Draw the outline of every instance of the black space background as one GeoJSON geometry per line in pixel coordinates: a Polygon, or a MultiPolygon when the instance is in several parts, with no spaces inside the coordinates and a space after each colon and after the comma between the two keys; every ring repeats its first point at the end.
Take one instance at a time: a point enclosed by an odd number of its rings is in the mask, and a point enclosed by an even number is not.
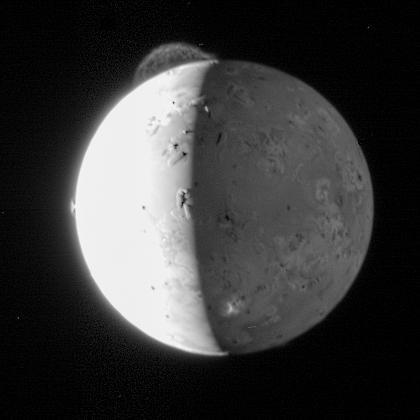
{"type": "Polygon", "coordinates": [[[419,93],[418,36],[414,2],[334,2],[330,8],[322,2],[277,1],[275,7],[262,2],[156,1],[3,1],[0,5],[0,55],[2,59],[0,86],[0,281],[1,351],[0,366],[0,413],[3,417],[114,418],[292,418],[332,414],[340,417],[359,414],[390,416],[419,413],[419,403],[412,398],[418,384],[418,319],[414,313],[419,297],[417,214],[414,203],[420,192],[415,176],[419,137],[419,93]],[[298,77],[317,89],[336,106],[356,133],[371,169],[375,191],[375,224],[368,257],[352,290],[324,322],[286,348],[244,357],[230,357],[217,360],[184,354],[170,349],[142,335],[110,308],[87,273],[78,245],[70,209],[80,162],[91,136],[110,107],[128,91],[136,65],[151,48],[168,41],[186,41],[225,58],[243,59],[275,66],[298,77]]]}

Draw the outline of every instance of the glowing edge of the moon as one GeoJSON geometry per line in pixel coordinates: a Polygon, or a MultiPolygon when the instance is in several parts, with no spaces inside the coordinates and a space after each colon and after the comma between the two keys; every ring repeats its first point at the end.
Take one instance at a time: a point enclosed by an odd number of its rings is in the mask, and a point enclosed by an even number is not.
{"type": "MultiPolygon", "coordinates": [[[[218,345],[208,322],[202,323],[207,318],[203,302],[195,308],[198,320],[191,319],[191,331],[185,331],[185,325],[170,324],[163,316],[168,300],[168,295],[153,292],[149,286],[155,280],[157,284],[166,273],[162,263],[161,251],[149,220],[141,216],[141,200],[152,193],[150,179],[150,166],[145,128],[152,115],[164,115],[166,103],[156,92],[163,90],[168,91],[177,73],[171,70],[150,79],[125,97],[109,112],[92,139],[82,162],[76,189],[76,228],[83,255],[92,277],[103,294],[117,311],[132,324],[149,336],[168,345],[188,352],[206,355],[225,355],[218,345]],[[186,334],[193,345],[184,345],[179,337],[186,334]]],[[[209,62],[197,62],[178,67],[191,67],[191,71],[198,71],[203,79],[209,62]]]]}

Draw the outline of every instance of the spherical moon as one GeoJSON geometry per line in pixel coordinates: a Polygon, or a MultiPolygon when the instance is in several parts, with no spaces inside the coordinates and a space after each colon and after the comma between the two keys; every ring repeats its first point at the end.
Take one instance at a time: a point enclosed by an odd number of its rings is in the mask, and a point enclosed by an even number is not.
{"type": "Polygon", "coordinates": [[[120,101],[107,116],[92,139],[81,166],[76,193],[76,226],[83,254],[92,276],[107,299],[126,319],[150,336],[171,346],[190,352],[212,355],[258,351],[288,342],[319,322],[337,305],[354,280],[366,255],[372,227],[373,211],[372,187],[366,161],[353,133],[338,112],[320,95],[304,83],[277,70],[253,63],[205,61],[182,65],[148,80],[120,101]]]}

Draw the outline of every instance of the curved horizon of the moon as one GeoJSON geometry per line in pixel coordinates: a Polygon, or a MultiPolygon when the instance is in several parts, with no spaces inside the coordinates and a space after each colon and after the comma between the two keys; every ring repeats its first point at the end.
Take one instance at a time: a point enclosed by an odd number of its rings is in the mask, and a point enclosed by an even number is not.
{"type": "MultiPolygon", "coordinates": [[[[107,116],[95,134],[84,157],[77,184],[76,199],[76,226],[83,254],[93,278],[104,295],[125,318],[149,336],[169,345],[183,350],[205,354],[224,354],[215,341],[209,326],[202,301],[195,296],[185,296],[183,301],[173,302],[174,294],[165,289],[155,292],[157,285],[169,276],[174,275],[174,270],[166,265],[160,246],[161,239],[155,231],[154,221],[164,216],[165,198],[172,201],[177,185],[167,186],[167,196],[158,196],[155,185],[145,182],[155,179],[157,167],[153,163],[153,146],[148,138],[158,121],[162,121],[172,106],[171,93],[174,88],[173,72],[169,71],[157,78],[150,79],[121,100],[107,116]],[[170,95],[164,98],[156,92],[170,95]]],[[[181,276],[193,276],[197,269],[192,257],[186,253],[184,265],[176,267],[181,276]]],[[[173,179],[174,183],[189,182],[189,173],[178,171],[179,179],[173,179]]],[[[204,73],[196,76],[196,92],[190,90],[189,95],[197,95],[204,73]]],[[[204,67],[206,62],[198,65],[204,67]]]]}
{"type": "MultiPolygon", "coordinates": [[[[208,60],[181,65],[144,82],[120,101],[105,118],[90,143],[81,166],[76,191],[76,227],[84,258],[92,276],[103,294],[122,316],[149,336],[172,347],[197,354],[212,355],[258,351],[289,341],[316,324],[336,306],[356,277],[367,251],[370,238],[373,213],[372,192],[367,165],[352,132],[338,112],[317,93],[302,82],[277,70],[253,63],[208,60]],[[317,113],[318,135],[328,147],[344,153],[335,155],[342,183],[346,180],[345,203],[337,207],[336,184],[319,186],[326,215],[333,219],[314,218],[312,230],[321,223],[332,223],[336,235],[346,235],[338,244],[344,262],[341,266],[324,264],[329,274],[317,273],[322,285],[305,286],[308,292],[296,291],[297,285],[282,266],[286,262],[272,257],[272,241],[282,241],[283,248],[275,248],[283,255],[293,232],[280,227],[279,221],[292,226],[292,219],[280,205],[285,195],[296,210],[294,222],[303,226],[302,214],[317,200],[307,201],[312,183],[297,183],[303,177],[324,179],[315,169],[311,174],[309,159],[299,166],[298,160],[282,161],[263,157],[249,131],[256,126],[262,134],[274,127],[289,126],[283,135],[290,136],[297,148],[287,145],[289,153],[308,155],[317,160],[317,150],[306,147],[310,117],[308,113],[317,113]],[[290,100],[300,95],[309,97],[307,105],[303,103],[291,114],[290,100]],[[267,231],[275,219],[277,236],[256,236],[261,229],[267,231]],[[251,195],[263,202],[260,215],[246,195],[251,195]],[[247,169],[239,177],[236,171],[241,159],[247,169]],[[348,157],[356,172],[345,172],[348,157]],[[220,219],[227,206],[230,211],[230,220],[220,219]],[[263,275],[269,291],[261,291],[263,275]],[[292,134],[299,131],[306,134],[304,140],[292,134]],[[260,188],[270,191],[270,195],[259,195],[260,188]],[[235,195],[233,181],[243,193],[235,195]],[[357,185],[357,169],[364,177],[357,185]],[[363,217],[358,218],[351,213],[356,208],[363,217]],[[239,283],[225,276],[241,277],[239,283]],[[280,179],[282,187],[272,188],[280,179]],[[295,184],[291,184],[292,165],[295,184]],[[266,201],[273,195],[273,203],[266,201]],[[269,278],[277,278],[276,285],[269,278]]],[[[322,245],[321,234],[309,238],[302,236],[300,243],[293,245],[302,255],[322,245]]],[[[289,252],[287,265],[300,256],[289,252]]],[[[272,154],[284,153],[273,143],[272,154]]],[[[332,258],[332,251],[329,247],[327,259],[332,258]]]]}

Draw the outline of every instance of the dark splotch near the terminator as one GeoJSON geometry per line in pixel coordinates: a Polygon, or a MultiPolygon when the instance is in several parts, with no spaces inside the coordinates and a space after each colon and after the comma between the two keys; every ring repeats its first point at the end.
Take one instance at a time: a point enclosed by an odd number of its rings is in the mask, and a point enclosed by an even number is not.
{"type": "Polygon", "coordinates": [[[206,52],[195,46],[185,43],[167,43],[169,44],[164,44],[154,49],[146,55],[144,59],[140,63],[137,68],[133,80],[133,84],[136,86],[158,74],[170,69],[171,68],[186,63],[196,61],[217,59],[215,55],[206,52]]]}

